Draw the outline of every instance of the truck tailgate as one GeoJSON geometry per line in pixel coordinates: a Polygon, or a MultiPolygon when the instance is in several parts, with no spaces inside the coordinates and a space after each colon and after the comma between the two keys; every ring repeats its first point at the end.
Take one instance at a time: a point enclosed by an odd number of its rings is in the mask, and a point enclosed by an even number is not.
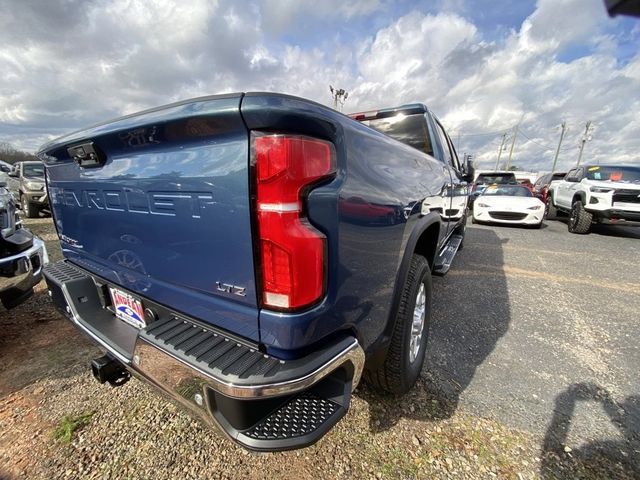
{"type": "Polygon", "coordinates": [[[193,100],[130,116],[58,139],[42,148],[40,154],[47,166],[48,187],[52,209],[65,257],[90,271],[139,295],[251,339],[258,341],[257,309],[250,215],[248,134],[239,112],[241,93],[193,100]]]}

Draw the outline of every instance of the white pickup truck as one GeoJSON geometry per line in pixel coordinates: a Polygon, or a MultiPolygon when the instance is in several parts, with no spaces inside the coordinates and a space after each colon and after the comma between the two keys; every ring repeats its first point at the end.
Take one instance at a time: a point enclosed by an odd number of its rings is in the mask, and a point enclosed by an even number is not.
{"type": "Polygon", "coordinates": [[[640,226],[640,167],[631,166],[599,165],[585,165],[574,168],[567,173],[563,180],[551,182],[548,200],[548,218],[554,218],[558,211],[569,213],[568,229],[570,233],[585,234],[590,232],[593,223],[600,223],[617,224],[631,226],[640,226]]]}

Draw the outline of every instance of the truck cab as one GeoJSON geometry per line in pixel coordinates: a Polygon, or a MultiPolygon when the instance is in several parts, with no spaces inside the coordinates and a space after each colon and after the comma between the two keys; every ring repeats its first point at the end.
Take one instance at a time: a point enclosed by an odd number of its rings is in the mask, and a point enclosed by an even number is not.
{"type": "Polygon", "coordinates": [[[426,198],[421,207],[424,212],[437,211],[448,227],[439,233],[442,242],[456,231],[464,228],[463,224],[466,220],[468,192],[468,184],[474,176],[471,161],[464,165],[460,161],[453,143],[438,118],[424,104],[416,103],[392,108],[349,114],[351,118],[371,128],[412,147],[439,161],[445,176],[449,180],[443,187],[442,196],[426,198]]]}

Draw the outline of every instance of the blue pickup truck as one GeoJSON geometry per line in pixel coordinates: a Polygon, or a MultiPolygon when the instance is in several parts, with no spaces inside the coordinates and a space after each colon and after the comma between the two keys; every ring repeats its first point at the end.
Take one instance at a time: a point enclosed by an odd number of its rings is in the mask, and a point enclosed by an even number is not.
{"type": "Polygon", "coordinates": [[[309,446],[328,432],[347,412],[352,392],[362,376],[378,388],[393,393],[405,393],[416,381],[424,360],[431,307],[431,274],[445,274],[462,243],[466,220],[466,185],[473,172],[460,164],[451,140],[436,117],[420,104],[346,116],[314,102],[281,94],[239,93],[199,98],[131,115],[62,137],[43,146],[39,154],[46,166],[48,194],[65,259],[43,270],[53,302],[74,324],[107,352],[91,364],[97,380],[120,386],[133,375],[151,383],[243,447],[260,451],[277,451],[309,446]]]}

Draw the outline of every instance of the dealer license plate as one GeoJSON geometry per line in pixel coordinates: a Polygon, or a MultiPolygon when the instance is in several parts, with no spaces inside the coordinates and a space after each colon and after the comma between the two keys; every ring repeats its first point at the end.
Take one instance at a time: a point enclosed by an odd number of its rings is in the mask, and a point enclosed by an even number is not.
{"type": "Polygon", "coordinates": [[[141,301],[126,293],[116,288],[110,287],[110,294],[116,317],[133,326],[140,329],[145,328],[146,324],[144,318],[144,313],[141,301]]]}

